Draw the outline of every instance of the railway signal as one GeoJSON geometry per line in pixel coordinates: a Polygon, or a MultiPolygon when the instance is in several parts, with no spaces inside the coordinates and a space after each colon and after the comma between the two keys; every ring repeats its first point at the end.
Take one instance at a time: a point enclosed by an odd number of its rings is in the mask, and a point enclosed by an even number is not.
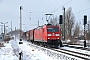
{"type": "Polygon", "coordinates": [[[85,26],[87,23],[87,15],[84,15],[84,41],[85,39],[84,43],[84,47],[86,47],[86,37],[85,30],[85,26]]]}
{"type": "Polygon", "coordinates": [[[84,25],[87,24],[87,17],[88,16],[84,15],[84,25]]]}
{"type": "Polygon", "coordinates": [[[61,14],[59,17],[59,24],[62,24],[63,22],[63,16],[61,14]]]}

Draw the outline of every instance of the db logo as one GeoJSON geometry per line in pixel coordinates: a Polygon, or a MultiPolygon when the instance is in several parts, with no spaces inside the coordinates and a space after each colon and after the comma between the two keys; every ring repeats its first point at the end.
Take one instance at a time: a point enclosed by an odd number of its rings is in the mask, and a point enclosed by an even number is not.
{"type": "Polygon", "coordinates": [[[55,34],[52,34],[52,36],[55,36],[55,34]]]}

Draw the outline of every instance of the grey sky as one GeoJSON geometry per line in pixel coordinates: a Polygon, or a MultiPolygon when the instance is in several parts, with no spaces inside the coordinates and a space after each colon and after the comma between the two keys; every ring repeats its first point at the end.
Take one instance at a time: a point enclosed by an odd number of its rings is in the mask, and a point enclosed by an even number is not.
{"type": "Polygon", "coordinates": [[[26,25],[23,25],[23,29],[28,30],[26,29],[30,29],[36,27],[38,22],[37,23],[38,19],[40,21],[40,25],[44,25],[46,22],[45,17],[45,13],[51,13],[51,12],[55,15],[53,16],[57,16],[57,18],[60,14],[64,14],[63,13],[62,7],[65,6],[66,10],[70,7],[72,7],[72,10],[75,16],[75,19],[78,21],[82,21],[84,15],[88,15],[88,20],[90,20],[90,12],[89,14],[90,10],[90,0],[0,0],[0,22],[4,22],[3,23],[7,22],[9,23],[5,25],[9,25],[7,26],[12,27],[10,26],[11,24],[11,20],[13,23],[13,30],[15,27],[19,28],[20,18],[20,11],[19,7],[21,6],[23,7],[22,14],[22,24],[24,24],[26,25]],[[30,18],[31,16],[31,20],[30,22],[30,18]],[[42,19],[43,16],[43,21],[42,19]]]}

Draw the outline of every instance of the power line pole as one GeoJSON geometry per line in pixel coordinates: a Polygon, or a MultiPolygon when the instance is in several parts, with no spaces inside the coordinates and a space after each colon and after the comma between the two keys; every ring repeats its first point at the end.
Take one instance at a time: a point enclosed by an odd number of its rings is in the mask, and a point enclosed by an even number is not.
{"type": "Polygon", "coordinates": [[[65,41],[65,7],[63,7],[64,12],[63,15],[63,41],[65,41]]]}
{"type": "Polygon", "coordinates": [[[5,29],[6,31],[5,27],[5,23],[4,26],[4,40],[5,38],[5,33],[6,35],[5,29]]]}
{"type": "Polygon", "coordinates": [[[1,22],[1,24],[4,24],[4,38],[5,40],[5,36],[6,32],[5,33],[6,29],[5,24],[9,23],[8,22],[4,23],[1,22]]]}
{"type": "MultiPolygon", "coordinates": [[[[30,21],[32,18],[31,17],[31,13],[33,12],[30,12],[30,15],[29,26],[30,27],[30,21]]],[[[29,29],[30,29],[30,28],[29,28],[29,29]]]]}
{"type": "Polygon", "coordinates": [[[39,26],[39,19],[38,21],[38,28],[39,26]]]}
{"type": "Polygon", "coordinates": [[[31,19],[31,13],[33,12],[30,12],[30,21],[31,19]]]}
{"type": "Polygon", "coordinates": [[[20,38],[21,40],[22,28],[22,14],[21,9],[22,11],[22,6],[20,6],[20,38]]]}
{"type": "Polygon", "coordinates": [[[3,25],[1,25],[1,33],[3,33],[3,25]]]}
{"type": "MultiPolygon", "coordinates": [[[[15,41],[16,39],[16,32],[15,34],[15,41]]],[[[16,26],[15,28],[15,33],[16,31],[16,26]]]]}
{"type": "Polygon", "coordinates": [[[20,41],[22,41],[22,36],[21,38],[22,34],[22,14],[21,9],[22,11],[22,6],[20,6],[20,40],[19,44],[23,44],[24,43],[20,41]]]}
{"type": "Polygon", "coordinates": [[[12,20],[11,22],[11,37],[12,35],[12,20]]]}

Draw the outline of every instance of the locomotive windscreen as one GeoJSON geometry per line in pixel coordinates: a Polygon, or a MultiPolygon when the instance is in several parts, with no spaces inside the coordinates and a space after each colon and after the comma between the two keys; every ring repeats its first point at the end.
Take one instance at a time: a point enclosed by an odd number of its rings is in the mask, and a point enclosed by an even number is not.
{"type": "Polygon", "coordinates": [[[57,28],[47,28],[47,31],[50,32],[59,32],[59,29],[57,28]]]}

